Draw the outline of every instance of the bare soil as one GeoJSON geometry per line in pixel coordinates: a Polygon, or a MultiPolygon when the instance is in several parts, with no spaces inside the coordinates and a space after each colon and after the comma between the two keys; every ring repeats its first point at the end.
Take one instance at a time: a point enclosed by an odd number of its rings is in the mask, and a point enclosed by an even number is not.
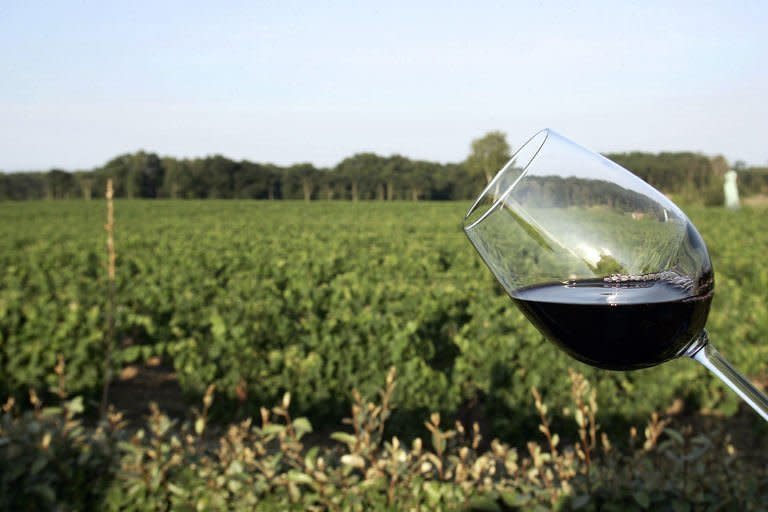
{"type": "Polygon", "coordinates": [[[123,368],[115,380],[111,383],[109,391],[109,403],[124,415],[125,419],[133,423],[141,423],[150,413],[149,406],[151,402],[157,403],[161,411],[172,417],[180,418],[189,415],[189,405],[186,401],[176,375],[170,365],[164,365],[159,358],[151,358],[145,364],[137,365],[130,365],[123,368]]]}

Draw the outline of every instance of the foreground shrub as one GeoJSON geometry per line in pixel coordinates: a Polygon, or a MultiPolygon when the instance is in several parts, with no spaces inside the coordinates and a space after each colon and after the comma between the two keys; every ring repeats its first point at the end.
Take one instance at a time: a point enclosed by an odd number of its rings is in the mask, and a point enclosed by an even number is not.
{"type": "Polygon", "coordinates": [[[216,390],[210,386],[192,420],[178,423],[154,407],[145,427],[131,432],[115,413],[99,428],[85,428],[77,416],[82,407],[78,399],[64,402],[61,408],[43,409],[37,400],[34,410],[17,415],[11,402],[5,406],[0,424],[0,508],[10,510],[56,509],[63,510],[366,510],[376,509],[429,510],[761,510],[768,501],[768,473],[763,460],[752,461],[738,454],[726,435],[698,435],[690,428],[670,429],[670,421],[654,414],[641,432],[632,428],[628,445],[616,448],[596,422],[597,395],[582,375],[571,371],[571,405],[567,412],[575,422],[574,442],[567,446],[551,428],[549,409],[534,388],[534,402],[541,419],[541,442],[529,441],[522,450],[494,440],[484,449],[478,426],[447,425],[438,413],[432,414],[425,423],[428,435],[407,444],[384,435],[396,382],[393,369],[376,401],[368,401],[354,390],[351,415],[345,422],[347,428],[319,442],[305,442],[313,427],[306,418],[290,416],[291,395],[287,393],[277,407],[261,409],[259,421],[249,419],[220,430],[206,418],[216,390]]]}
{"type": "Polygon", "coordinates": [[[7,399],[0,417],[0,510],[86,510],[99,508],[112,477],[120,465],[117,441],[121,432],[116,416],[110,414],[110,420],[97,428],[85,428],[79,417],[84,411],[82,396],[68,400],[64,388],[64,361],[60,357],[55,369],[59,384],[54,390],[61,403],[60,407],[44,407],[34,390],[29,393],[30,409],[18,414],[14,398],[7,399]]]}

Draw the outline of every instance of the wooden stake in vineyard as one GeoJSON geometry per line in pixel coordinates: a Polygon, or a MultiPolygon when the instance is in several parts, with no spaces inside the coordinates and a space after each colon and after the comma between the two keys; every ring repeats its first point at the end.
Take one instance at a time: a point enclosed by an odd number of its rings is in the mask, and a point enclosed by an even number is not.
{"type": "Polygon", "coordinates": [[[107,288],[106,319],[106,327],[104,341],[104,360],[102,393],[100,405],[100,416],[102,420],[106,417],[108,402],[109,385],[111,378],[111,355],[114,342],[115,326],[115,265],[116,255],[114,243],[114,221],[113,188],[112,180],[108,178],[106,189],[107,211],[107,221],[105,228],[107,235],[107,275],[108,279],[107,288]]]}

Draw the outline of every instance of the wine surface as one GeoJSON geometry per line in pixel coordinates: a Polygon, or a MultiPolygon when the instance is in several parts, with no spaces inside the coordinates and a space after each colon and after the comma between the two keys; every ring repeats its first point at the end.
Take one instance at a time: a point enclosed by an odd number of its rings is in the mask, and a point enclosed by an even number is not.
{"type": "Polygon", "coordinates": [[[588,280],[549,284],[518,289],[512,295],[513,300],[531,322],[548,338],[576,359],[596,367],[615,370],[628,370],[654,366],[677,356],[702,330],[706,322],[713,292],[698,296],[692,295],[690,287],[673,278],[625,283],[607,282],[603,280],[588,280]]]}

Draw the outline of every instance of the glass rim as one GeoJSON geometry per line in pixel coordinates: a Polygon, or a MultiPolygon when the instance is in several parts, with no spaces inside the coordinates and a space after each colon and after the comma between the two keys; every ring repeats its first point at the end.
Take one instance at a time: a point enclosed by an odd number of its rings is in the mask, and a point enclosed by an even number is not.
{"type": "Polygon", "coordinates": [[[468,231],[479,224],[495,211],[505,200],[520,180],[526,175],[531,164],[536,158],[551,134],[555,132],[549,128],[545,128],[537,132],[515,151],[508,161],[493,177],[477,197],[472,205],[468,210],[464,218],[464,231],[468,231]],[[478,218],[467,224],[469,217],[476,211],[487,194],[509,169],[515,161],[516,157],[525,149],[530,145],[534,144],[536,139],[544,136],[531,156],[525,164],[520,174],[493,203],[478,218]]]}

